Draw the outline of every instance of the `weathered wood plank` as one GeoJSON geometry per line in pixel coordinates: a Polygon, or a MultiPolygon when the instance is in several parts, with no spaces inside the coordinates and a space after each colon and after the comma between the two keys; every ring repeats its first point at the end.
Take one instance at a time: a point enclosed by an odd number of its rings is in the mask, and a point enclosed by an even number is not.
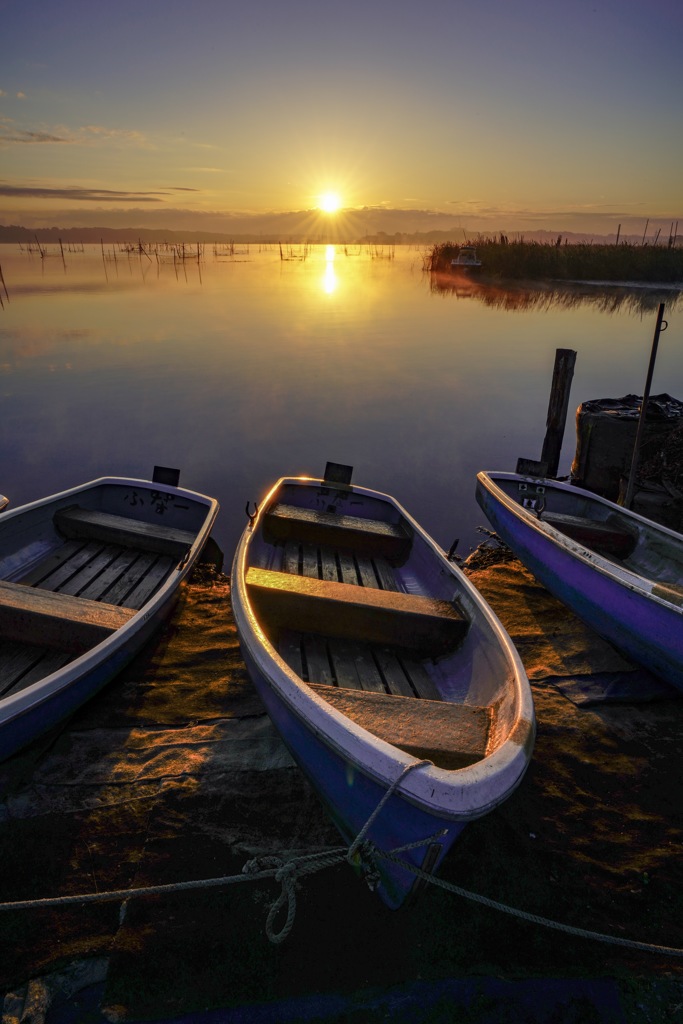
{"type": "Polygon", "coordinates": [[[82,651],[104,640],[131,619],[134,611],[63,594],[57,594],[41,589],[0,581],[0,633],[17,641],[65,650],[82,651]]]}
{"type": "Polygon", "coordinates": [[[304,635],[303,640],[303,645],[306,664],[306,670],[309,681],[329,685],[334,685],[334,677],[325,639],[315,635],[304,635]]]}
{"type": "Polygon", "coordinates": [[[406,655],[400,654],[399,660],[413,688],[419,697],[428,700],[441,700],[441,696],[433,681],[424,667],[420,662],[406,655]]]}
{"type": "Polygon", "coordinates": [[[455,704],[442,701],[419,700],[379,693],[312,685],[312,689],[332,706],[377,737],[419,758],[430,760],[440,768],[459,769],[485,758],[491,721],[490,708],[455,704]]]}
{"type": "Polygon", "coordinates": [[[266,628],[304,630],[331,636],[341,636],[365,642],[404,647],[435,657],[454,649],[459,645],[468,628],[468,621],[455,606],[447,602],[427,597],[312,579],[250,567],[246,579],[248,591],[257,615],[266,628]]]}
{"type": "Polygon", "coordinates": [[[110,561],[100,573],[89,582],[87,586],[78,592],[78,596],[93,600],[105,600],[109,603],[116,604],[121,602],[110,600],[108,593],[135,561],[138,556],[137,552],[131,549],[110,549],[110,561]]]}
{"type": "Polygon", "coordinates": [[[304,675],[301,647],[301,635],[289,632],[284,632],[280,638],[278,646],[278,650],[280,655],[291,669],[296,673],[296,675],[303,679],[304,675]]]}
{"type": "Polygon", "coordinates": [[[300,560],[300,544],[295,541],[289,541],[284,545],[283,560],[283,571],[295,574],[299,574],[301,569],[300,560]]]}
{"type": "Polygon", "coordinates": [[[21,578],[21,582],[26,585],[35,585],[35,575],[39,576],[41,588],[54,591],[59,589],[88,563],[101,549],[102,545],[91,542],[86,543],[81,542],[69,542],[75,545],[75,548],[68,557],[58,560],[50,572],[44,574],[39,566],[26,576],[21,578]]]}
{"type": "Polygon", "coordinates": [[[360,555],[356,556],[356,562],[360,584],[365,587],[378,588],[379,584],[371,557],[360,555]]]}
{"type": "Polygon", "coordinates": [[[22,691],[35,682],[40,681],[53,672],[58,670],[75,657],[74,652],[66,652],[62,650],[50,649],[43,649],[42,654],[10,689],[3,696],[8,696],[22,691]]]}
{"type": "Polygon", "coordinates": [[[316,579],[319,578],[318,555],[318,549],[315,545],[304,543],[302,546],[302,575],[316,579]]]}
{"type": "Polygon", "coordinates": [[[14,686],[35,663],[40,660],[45,652],[45,648],[40,648],[33,645],[21,644],[0,637],[0,697],[9,695],[14,690],[14,686]]]}
{"type": "Polygon", "coordinates": [[[334,582],[339,582],[339,573],[335,551],[326,545],[321,545],[320,550],[322,575],[322,579],[334,582]]]}
{"type": "Polygon", "coordinates": [[[362,689],[362,684],[355,658],[355,648],[351,642],[340,639],[330,639],[328,644],[330,660],[333,667],[338,687],[362,689]]]}
{"type": "Polygon", "coordinates": [[[396,654],[393,650],[385,648],[375,648],[373,653],[390,693],[398,696],[413,697],[417,695],[411,686],[404,670],[396,654]]]}
{"type": "Polygon", "coordinates": [[[285,541],[292,539],[318,544],[329,544],[333,546],[346,547],[362,553],[374,553],[402,562],[408,556],[412,540],[406,529],[400,525],[348,515],[336,514],[279,503],[267,510],[264,519],[264,531],[267,539],[285,541]]]}
{"type": "Polygon", "coordinates": [[[57,549],[39,561],[31,571],[22,576],[19,582],[31,586],[40,585],[47,589],[56,589],[50,582],[51,577],[80,553],[84,546],[84,541],[71,540],[65,542],[57,549]]]}
{"type": "Polygon", "coordinates": [[[122,516],[72,506],[68,508],[59,510],[55,515],[54,520],[56,526],[64,536],[71,538],[83,537],[100,541],[160,553],[179,558],[185,555],[196,538],[193,533],[166,526],[159,523],[148,523],[122,516]]]}
{"type": "MultiPolygon", "coordinates": [[[[121,547],[104,546],[78,571],[59,587],[59,592],[67,595],[80,596],[82,590],[91,589],[99,590],[98,579],[103,572],[108,569],[121,551],[121,547]]],[[[50,587],[51,590],[56,588],[50,587]]]]}
{"type": "Polygon", "coordinates": [[[165,581],[176,565],[176,560],[168,556],[160,556],[152,567],[146,570],[137,585],[122,599],[126,606],[135,609],[140,609],[153,595],[165,581]]]}
{"type": "Polygon", "coordinates": [[[379,583],[382,589],[395,592],[399,590],[396,580],[395,574],[391,565],[385,559],[378,557],[374,557],[373,563],[379,583]]]}
{"type": "Polygon", "coordinates": [[[352,554],[341,550],[338,554],[339,568],[342,582],[354,585],[359,585],[358,576],[354,559],[352,554]]]}

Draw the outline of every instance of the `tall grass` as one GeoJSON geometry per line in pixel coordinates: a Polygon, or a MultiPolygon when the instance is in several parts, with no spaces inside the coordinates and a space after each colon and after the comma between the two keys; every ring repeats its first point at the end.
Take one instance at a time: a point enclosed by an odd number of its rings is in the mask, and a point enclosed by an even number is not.
{"type": "MultiPolygon", "coordinates": [[[[467,244],[476,246],[478,256],[482,263],[481,273],[488,277],[533,280],[543,279],[585,281],[624,281],[674,283],[683,283],[683,248],[665,245],[607,244],[569,244],[560,238],[553,244],[530,241],[508,241],[504,235],[498,239],[470,240],[467,244]]],[[[451,271],[451,260],[457,256],[461,246],[455,243],[435,244],[426,259],[426,268],[431,271],[451,271]]]]}

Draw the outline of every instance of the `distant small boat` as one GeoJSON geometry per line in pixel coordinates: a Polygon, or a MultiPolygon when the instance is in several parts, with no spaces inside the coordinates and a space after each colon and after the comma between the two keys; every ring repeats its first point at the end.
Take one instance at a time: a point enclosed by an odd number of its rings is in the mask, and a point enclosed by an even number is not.
{"type": "Polygon", "coordinates": [[[478,258],[476,249],[472,246],[462,246],[459,251],[457,257],[451,260],[451,267],[460,270],[476,271],[477,269],[481,268],[482,264],[478,258]]]}
{"type": "Polygon", "coordinates": [[[591,492],[553,480],[537,479],[504,472],[480,472],[477,479],[476,498],[496,532],[542,584],[590,626],[633,659],[678,688],[683,689],[683,536],[591,492]]]}
{"type": "MultiPolygon", "coordinates": [[[[232,604],[244,659],[272,720],[347,843],[351,843],[404,770],[411,767],[372,824],[366,837],[384,852],[417,843],[399,855],[428,873],[434,872],[466,823],[491,811],[518,787],[531,757],[535,731],[533,703],[527,677],[511,641],[481,595],[392,496],[350,484],[350,471],[330,465],[324,479],[282,478],[274,486],[240,538],[232,573],[232,604]]],[[[415,875],[380,857],[378,894],[391,907],[398,907],[418,885],[415,875]]]]}
{"type": "Polygon", "coordinates": [[[0,761],[53,727],[112,679],[139,650],[170,611],[182,582],[186,579],[208,538],[219,507],[214,499],[165,483],[127,478],[105,477],[7,512],[0,515],[0,761]]]}

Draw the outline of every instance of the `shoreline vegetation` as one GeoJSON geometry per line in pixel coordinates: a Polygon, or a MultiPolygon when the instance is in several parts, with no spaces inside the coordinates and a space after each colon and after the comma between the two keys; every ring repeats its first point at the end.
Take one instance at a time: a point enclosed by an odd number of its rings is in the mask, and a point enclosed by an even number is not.
{"type": "MultiPolygon", "coordinates": [[[[476,247],[478,258],[481,262],[481,274],[487,278],[501,279],[578,281],[675,283],[683,285],[683,247],[677,244],[676,236],[670,236],[667,242],[657,244],[647,243],[635,244],[629,241],[613,244],[584,244],[570,243],[560,235],[554,243],[508,239],[504,234],[497,239],[472,239],[462,244],[476,247]]],[[[459,243],[446,242],[434,245],[425,258],[425,268],[433,273],[454,273],[450,260],[455,259],[462,247],[459,243]]]]}

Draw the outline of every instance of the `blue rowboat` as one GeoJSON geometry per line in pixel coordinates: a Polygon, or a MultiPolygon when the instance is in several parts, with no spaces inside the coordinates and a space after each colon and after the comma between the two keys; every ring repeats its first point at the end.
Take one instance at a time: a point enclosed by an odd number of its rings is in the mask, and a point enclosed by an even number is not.
{"type": "Polygon", "coordinates": [[[497,534],[545,587],[608,641],[669,683],[683,689],[683,536],[591,492],[553,480],[532,478],[505,472],[480,472],[477,478],[476,498],[497,534]]]}
{"type": "Polygon", "coordinates": [[[107,476],[4,513],[0,517],[0,761],[59,723],[106,684],[136,654],[170,612],[180,589],[207,541],[219,507],[214,499],[161,482],[107,476]]]}
{"type": "MultiPolygon", "coordinates": [[[[232,574],[232,603],[244,660],[271,718],[292,755],[313,786],[346,843],[351,846],[382,800],[388,797],[364,836],[382,853],[417,844],[399,855],[428,873],[436,871],[454,841],[468,822],[488,813],[508,797],[521,782],[533,750],[535,722],[531,692],[521,661],[497,618],[465,576],[397,502],[385,494],[350,484],[350,476],[328,468],[325,479],[283,478],[274,485],[244,531],[236,551],[232,574]]],[[[387,905],[395,909],[419,886],[414,873],[374,854],[357,865],[387,905]]]]}

